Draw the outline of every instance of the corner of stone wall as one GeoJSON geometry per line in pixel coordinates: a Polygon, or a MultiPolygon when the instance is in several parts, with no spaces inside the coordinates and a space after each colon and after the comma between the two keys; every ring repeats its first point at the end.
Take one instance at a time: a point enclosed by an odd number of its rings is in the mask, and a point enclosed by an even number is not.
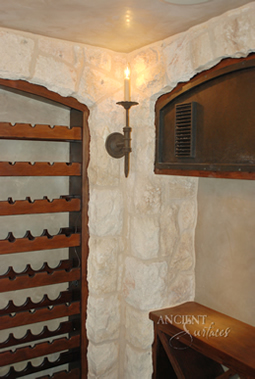
{"type": "Polygon", "coordinates": [[[88,359],[89,365],[89,378],[124,378],[129,379],[150,378],[152,370],[151,345],[153,338],[152,322],[148,318],[149,311],[158,308],[172,306],[194,299],[195,278],[194,273],[195,260],[194,239],[197,211],[197,179],[189,177],[165,176],[155,175],[153,171],[155,131],[154,126],[154,113],[155,101],[160,95],[173,89],[179,82],[188,80],[197,73],[214,65],[224,58],[244,56],[255,50],[254,20],[255,12],[255,2],[215,18],[190,30],[128,54],[120,54],[104,49],[4,29],[0,29],[0,76],[11,79],[23,79],[46,87],[64,96],[73,96],[90,108],[89,126],[91,137],[89,174],[90,188],[89,218],[90,238],[90,252],[88,264],[89,297],[87,327],[89,339],[88,359]],[[106,152],[104,145],[106,138],[111,132],[122,131],[125,119],[123,109],[115,104],[123,98],[123,69],[127,61],[131,67],[132,100],[140,102],[138,106],[131,109],[130,122],[132,129],[132,147],[130,176],[126,179],[123,173],[123,160],[112,159],[106,152]]]}

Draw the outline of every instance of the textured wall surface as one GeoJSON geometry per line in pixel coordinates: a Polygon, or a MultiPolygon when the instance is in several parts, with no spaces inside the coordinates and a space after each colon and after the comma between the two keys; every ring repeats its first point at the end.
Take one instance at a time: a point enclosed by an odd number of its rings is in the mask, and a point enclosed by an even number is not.
{"type": "Polygon", "coordinates": [[[196,257],[196,301],[254,326],[255,307],[254,296],[255,248],[254,232],[255,228],[255,180],[206,179],[200,177],[198,189],[198,219],[195,237],[196,257]]]}
{"type": "Polygon", "coordinates": [[[154,150],[154,111],[155,101],[160,95],[173,89],[178,82],[188,80],[197,73],[213,66],[225,57],[242,57],[255,50],[255,33],[254,29],[255,7],[254,1],[246,6],[217,17],[186,32],[143,48],[126,55],[107,50],[4,29],[0,29],[0,76],[4,78],[21,79],[44,86],[64,96],[73,96],[90,108],[89,124],[91,137],[89,175],[90,185],[89,223],[90,231],[90,252],[88,274],[90,294],[89,298],[87,327],[90,341],[88,354],[89,368],[89,378],[105,378],[146,379],[151,377],[152,368],[151,357],[151,345],[153,338],[152,324],[148,319],[148,312],[153,309],[174,305],[194,299],[195,277],[194,270],[195,264],[194,237],[197,203],[197,178],[159,176],[153,175],[154,150]],[[115,160],[107,155],[104,144],[109,133],[122,130],[124,123],[124,112],[115,102],[123,100],[123,72],[127,61],[131,67],[132,100],[140,102],[138,106],[131,109],[130,122],[133,128],[132,137],[131,171],[128,179],[124,179],[123,160],[115,160]]]}

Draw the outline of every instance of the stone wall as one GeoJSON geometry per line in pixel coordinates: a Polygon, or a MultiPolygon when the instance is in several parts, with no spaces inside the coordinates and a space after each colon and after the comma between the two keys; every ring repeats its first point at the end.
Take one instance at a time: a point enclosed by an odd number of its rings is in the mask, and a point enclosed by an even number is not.
{"type": "Polygon", "coordinates": [[[216,64],[225,57],[242,57],[255,50],[255,33],[254,29],[255,1],[243,7],[232,11],[182,33],[128,54],[121,54],[95,47],[67,42],[0,28],[0,77],[12,79],[22,79],[44,86],[64,96],[73,96],[90,108],[89,124],[91,136],[89,175],[90,185],[89,221],[90,235],[90,252],[88,274],[90,294],[89,298],[87,328],[90,342],[88,352],[89,378],[107,378],[146,379],[151,377],[151,345],[153,338],[152,324],[148,319],[148,312],[153,309],[174,305],[194,299],[194,267],[195,263],[194,240],[197,206],[197,178],[158,176],[153,174],[154,151],[154,108],[156,99],[162,94],[172,90],[178,82],[188,80],[197,73],[216,64]],[[106,154],[104,143],[109,133],[122,130],[124,123],[124,111],[115,102],[123,100],[123,70],[128,61],[131,68],[132,99],[140,104],[131,110],[130,123],[133,128],[132,139],[131,169],[128,179],[124,178],[123,160],[115,160],[106,154]]]}

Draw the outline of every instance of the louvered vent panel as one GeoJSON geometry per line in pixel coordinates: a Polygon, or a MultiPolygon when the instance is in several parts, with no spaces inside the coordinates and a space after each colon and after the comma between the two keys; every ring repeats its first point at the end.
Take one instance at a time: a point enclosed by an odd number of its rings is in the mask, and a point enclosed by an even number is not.
{"type": "Polygon", "coordinates": [[[194,153],[195,117],[195,101],[190,103],[178,104],[175,107],[175,155],[177,158],[181,158],[194,157],[194,153]]]}

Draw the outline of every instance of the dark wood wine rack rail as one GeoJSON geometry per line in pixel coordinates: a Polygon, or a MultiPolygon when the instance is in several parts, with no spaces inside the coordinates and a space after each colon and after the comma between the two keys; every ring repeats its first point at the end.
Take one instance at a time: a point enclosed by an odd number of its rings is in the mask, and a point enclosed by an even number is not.
{"type": "Polygon", "coordinates": [[[64,260],[59,259],[59,264],[55,267],[51,267],[46,261],[41,268],[34,270],[28,262],[23,272],[16,272],[12,265],[5,273],[0,275],[0,293],[5,293],[62,283],[69,283],[68,289],[60,292],[58,298],[50,299],[46,293],[39,302],[34,302],[29,296],[22,305],[16,305],[14,300],[9,300],[8,304],[0,310],[0,330],[10,329],[27,325],[26,331],[22,337],[16,337],[12,331],[6,340],[0,343],[0,367],[7,367],[7,374],[0,376],[0,379],[9,379],[24,378],[33,373],[37,378],[72,379],[87,378],[87,357],[86,313],[88,292],[87,285],[88,229],[88,188],[87,169],[89,158],[89,137],[87,121],[89,113],[87,107],[73,98],[65,98],[42,87],[25,82],[0,79],[0,85],[5,89],[17,90],[19,94],[33,94],[38,101],[38,95],[42,100],[46,99],[70,108],[70,127],[57,125],[49,125],[18,123],[0,122],[0,138],[8,140],[53,141],[65,142],[69,144],[69,162],[0,162],[0,176],[31,176],[35,177],[46,176],[69,176],[69,193],[52,200],[45,196],[41,199],[32,200],[29,196],[21,200],[10,197],[5,200],[0,201],[0,216],[25,215],[46,213],[69,212],[69,227],[61,228],[58,234],[52,236],[46,228],[40,236],[34,236],[30,230],[24,230],[24,237],[18,239],[11,230],[5,239],[0,240],[0,255],[19,254],[54,249],[69,248],[69,258],[64,260]],[[40,333],[33,333],[29,326],[39,322],[45,323],[40,333]],[[59,320],[59,325],[54,331],[47,326],[47,320],[59,320]],[[15,364],[24,361],[28,361],[26,367],[20,371],[16,368],[15,364]],[[45,357],[39,366],[33,363],[33,358],[45,357]],[[54,361],[46,356],[55,353],[59,353],[58,359],[54,361]],[[52,376],[47,375],[47,370],[55,368],[59,370],[52,376]]]}
{"type": "Polygon", "coordinates": [[[8,254],[20,252],[25,252],[42,250],[49,249],[56,249],[65,247],[80,246],[80,233],[75,233],[67,237],[65,234],[59,234],[54,236],[46,235],[42,235],[39,237],[33,237],[28,231],[24,238],[20,238],[16,239],[11,232],[5,240],[0,240],[0,254],[8,254]]]}
{"type": "Polygon", "coordinates": [[[1,176],[81,176],[81,167],[80,163],[66,163],[58,162],[51,164],[47,162],[37,162],[33,164],[29,162],[0,162],[0,170],[1,176]]]}
{"type": "Polygon", "coordinates": [[[69,128],[61,126],[54,126],[53,128],[49,125],[37,125],[33,126],[30,124],[24,124],[18,123],[14,125],[4,122],[0,122],[0,130],[1,138],[12,139],[38,140],[61,141],[65,140],[68,141],[77,140],[81,140],[81,134],[82,128],[78,127],[69,128]]]}
{"type": "Polygon", "coordinates": [[[20,200],[14,201],[11,197],[6,201],[0,201],[0,216],[11,215],[32,214],[43,213],[66,212],[73,212],[81,210],[81,200],[78,198],[72,198],[67,196],[63,196],[59,199],[55,199],[51,202],[45,195],[44,199],[40,199],[33,201],[28,197],[24,200],[20,200]]]}

